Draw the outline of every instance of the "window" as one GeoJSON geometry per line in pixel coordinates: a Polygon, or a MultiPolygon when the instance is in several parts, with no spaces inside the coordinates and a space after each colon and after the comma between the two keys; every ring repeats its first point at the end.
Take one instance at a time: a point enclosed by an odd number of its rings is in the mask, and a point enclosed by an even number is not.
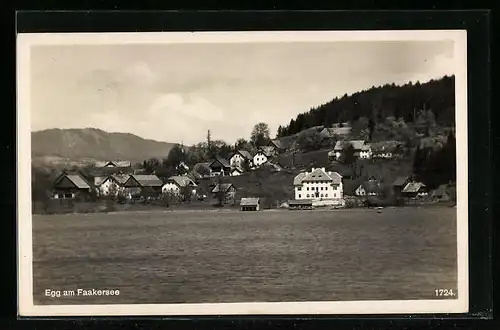
{"type": "Polygon", "coordinates": [[[309,191],[309,187],[307,187],[306,190],[309,191]]]}
{"type": "Polygon", "coordinates": [[[299,193],[298,198],[301,198],[301,194],[300,195],[299,193]]]}
{"type": "Polygon", "coordinates": [[[319,188],[322,190],[323,190],[323,187],[319,188]]]}
{"type": "Polygon", "coordinates": [[[309,196],[311,195],[307,194],[307,198],[311,197],[309,196]]]}
{"type": "Polygon", "coordinates": [[[337,196],[336,192],[335,194],[334,192],[334,198],[338,197],[337,196]]]}
{"type": "Polygon", "coordinates": [[[328,197],[328,194],[325,194],[325,197],[328,197]]]}
{"type": "Polygon", "coordinates": [[[301,191],[301,187],[298,187],[297,190],[300,191],[301,191]]]}
{"type": "Polygon", "coordinates": [[[323,194],[321,194],[320,197],[323,197],[323,194]]]}

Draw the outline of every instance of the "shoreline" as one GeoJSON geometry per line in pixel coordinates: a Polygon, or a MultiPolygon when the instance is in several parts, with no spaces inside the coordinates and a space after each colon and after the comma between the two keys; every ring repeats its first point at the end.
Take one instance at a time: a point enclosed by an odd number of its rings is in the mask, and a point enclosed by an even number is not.
{"type": "Polygon", "coordinates": [[[88,212],[54,213],[50,214],[40,213],[33,213],[32,216],[42,217],[57,216],[63,216],[86,215],[90,216],[99,214],[100,215],[146,214],[193,213],[246,213],[250,214],[257,213],[265,213],[288,212],[294,213],[325,212],[371,212],[383,213],[385,211],[409,209],[440,209],[445,208],[456,209],[456,205],[440,204],[424,204],[422,205],[390,206],[379,209],[375,207],[343,208],[336,209],[329,207],[320,207],[310,210],[290,210],[287,208],[282,208],[262,209],[258,211],[242,211],[238,208],[225,208],[203,209],[191,209],[187,208],[167,209],[134,210],[124,210],[105,212],[88,212]]]}

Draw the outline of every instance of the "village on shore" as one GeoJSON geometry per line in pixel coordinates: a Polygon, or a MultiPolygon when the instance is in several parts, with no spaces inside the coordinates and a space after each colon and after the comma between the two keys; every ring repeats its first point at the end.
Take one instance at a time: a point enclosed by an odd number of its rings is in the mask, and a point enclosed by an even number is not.
{"type": "MultiPolygon", "coordinates": [[[[453,199],[447,189],[440,188],[432,190],[410,173],[396,176],[389,182],[372,174],[357,175],[355,166],[336,166],[341,170],[334,170],[336,164],[346,164],[346,159],[350,157],[349,164],[377,163],[383,167],[384,162],[399,161],[405,151],[401,142],[389,141],[370,143],[365,140],[349,140],[349,124],[344,124],[316,129],[319,137],[330,142],[333,147],[323,149],[321,165],[295,164],[296,153],[294,143],[288,139],[272,139],[252,151],[235,147],[227,159],[216,153],[210,160],[190,166],[182,161],[175,165],[176,175],[162,177],[153,171],[135,167],[130,161],[114,160],[102,162],[86,172],[65,170],[53,182],[50,199],[62,205],[101,200],[118,205],[141,203],[166,207],[182,205],[186,208],[204,205],[208,207],[238,207],[241,211],[260,210],[266,208],[311,209],[319,207],[344,208],[375,206],[398,206],[420,203],[435,203],[443,200],[448,201],[453,199]],[[251,183],[239,179],[260,173],[262,182],[281,174],[285,180],[282,184],[288,185],[289,196],[274,198],[264,191],[251,193],[247,187],[251,183]],[[286,163],[283,159],[291,154],[293,161],[286,163]]],[[[183,147],[177,146],[182,151],[183,147]]]]}

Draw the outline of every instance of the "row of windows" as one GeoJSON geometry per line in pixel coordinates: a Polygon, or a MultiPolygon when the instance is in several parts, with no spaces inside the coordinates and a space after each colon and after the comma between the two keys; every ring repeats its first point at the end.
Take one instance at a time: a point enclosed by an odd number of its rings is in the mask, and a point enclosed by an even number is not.
{"type": "MultiPolygon", "coordinates": [[[[310,190],[312,191],[317,190],[315,191],[322,190],[328,190],[328,187],[324,187],[320,186],[322,187],[306,187],[307,192],[308,191],[310,190]]],[[[302,187],[298,187],[297,190],[300,191],[302,190],[302,187]]],[[[337,189],[337,186],[333,186],[333,189],[337,189]]]]}
{"type": "MultiPolygon", "coordinates": [[[[306,198],[312,198],[317,197],[313,194],[308,194],[307,193],[306,198]]],[[[319,197],[324,198],[322,197],[327,198],[328,198],[328,194],[324,193],[326,194],[319,194],[319,197]]],[[[335,199],[337,196],[337,195],[335,192],[333,196],[335,199]]],[[[298,198],[303,198],[301,197],[302,195],[300,194],[299,193],[298,198]]]]}

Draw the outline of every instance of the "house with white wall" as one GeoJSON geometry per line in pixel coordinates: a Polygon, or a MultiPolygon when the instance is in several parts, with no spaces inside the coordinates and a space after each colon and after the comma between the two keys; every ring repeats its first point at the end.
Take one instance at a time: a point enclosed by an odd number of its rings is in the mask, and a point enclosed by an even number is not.
{"type": "Polygon", "coordinates": [[[271,159],[277,155],[277,153],[275,149],[271,146],[262,146],[264,147],[260,147],[256,154],[254,155],[253,160],[253,167],[258,167],[266,163],[271,159]]]}
{"type": "Polygon", "coordinates": [[[296,200],[312,200],[314,205],[344,205],[343,192],[343,187],[342,176],[337,172],[326,171],[325,168],[312,168],[310,172],[301,172],[295,177],[293,182],[296,200]]]}
{"type": "Polygon", "coordinates": [[[197,185],[190,177],[186,176],[173,176],[168,178],[162,187],[162,193],[170,193],[175,195],[179,195],[183,189],[187,187],[191,187],[191,192],[194,196],[196,193],[196,189],[197,185]]]}
{"type": "Polygon", "coordinates": [[[238,150],[230,157],[229,161],[232,168],[243,168],[245,163],[249,164],[252,160],[253,158],[249,151],[243,150],[238,150]]]}
{"type": "Polygon", "coordinates": [[[370,144],[363,140],[358,140],[344,141],[340,140],[336,142],[333,152],[329,152],[329,157],[334,156],[337,160],[341,158],[347,148],[352,145],[354,152],[355,157],[362,159],[370,159],[372,156],[372,150],[370,144]]]}

